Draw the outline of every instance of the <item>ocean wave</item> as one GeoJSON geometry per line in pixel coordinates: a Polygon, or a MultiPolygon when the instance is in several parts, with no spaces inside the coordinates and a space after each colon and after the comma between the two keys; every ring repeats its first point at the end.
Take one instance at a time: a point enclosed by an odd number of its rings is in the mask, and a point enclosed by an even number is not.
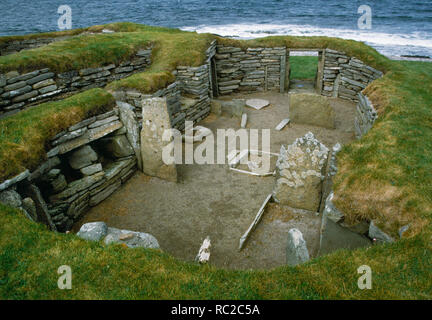
{"type": "Polygon", "coordinates": [[[195,31],[199,33],[211,33],[229,37],[234,37],[242,39],[251,39],[259,37],[284,35],[299,36],[321,36],[336,37],[364,42],[376,48],[384,54],[389,55],[414,54],[420,54],[432,56],[432,35],[425,32],[399,33],[394,33],[376,32],[372,30],[346,29],[328,28],[318,27],[307,25],[279,24],[228,24],[224,25],[203,25],[192,27],[182,27],[181,30],[191,31],[195,31]]]}

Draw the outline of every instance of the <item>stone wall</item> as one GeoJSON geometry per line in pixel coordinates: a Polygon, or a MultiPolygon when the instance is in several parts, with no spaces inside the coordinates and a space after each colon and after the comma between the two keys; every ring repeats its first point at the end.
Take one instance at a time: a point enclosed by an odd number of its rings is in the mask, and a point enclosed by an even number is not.
{"type": "Polygon", "coordinates": [[[134,111],[139,123],[140,129],[142,128],[142,106],[141,101],[145,99],[162,97],[167,99],[167,104],[168,110],[171,120],[171,125],[175,128],[181,130],[184,128],[184,117],[181,113],[181,92],[177,81],[164,88],[152,94],[144,94],[134,90],[122,90],[116,91],[113,95],[117,101],[125,102],[131,105],[134,109],[134,111]]]}
{"type": "Polygon", "coordinates": [[[371,129],[374,123],[377,118],[377,113],[375,109],[370,101],[367,96],[366,96],[360,92],[358,95],[358,100],[355,121],[355,126],[356,138],[360,138],[371,129]]]}
{"type": "Polygon", "coordinates": [[[325,53],[323,82],[322,95],[342,98],[358,102],[358,93],[362,91],[370,83],[383,75],[383,73],[365,64],[360,60],[356,58],[347,56],[345,53],[329,49],[325,49],[325,53]]]}
{"type": "Polygon", "coordinates": [[[120,90],[114,93],[116,100],[128,103],[133,106],[138,120],[142,120],[142,100],[152,98],[166,98],[168,110],[172,127],[181,131],[184,131],[185,121],[193,121],[195,124],[205,118],[210,112],[210,96],[213,94],[211,88],[210,61],[216,53],[216,41],[213,41],[210,46],[206,51],[207,63],[197,67],[181,66],[177,67],[173,72],[176,77],[176,81],[165,88],[158,91],[152,94],[144,94],[134,90],[120,90]]]}
{"type": "Polygon", "coordinates": [[[2,56],[16,53],[22,51],[20,50],[25,50],[37,48],[51,43],[57,41],[61,41],[70,37],[65,35],[64,37],[56,37],[38,38],[19,40],[15,40],[3,43],[0,44],[0,56],[2,56]]]}
{"type": "MultiPolygon", "coordinates": [[[[85,120],[72,126],[55,136],[50,143],[52,148],[47,152],[47,160],[32,172],[27,171],[8,182],[0,183],[0,200],[5,197],[4,192],[9,198],[12,193],[16,199],[25,199],[30,198],[34,204],[34,209],[24,210],[32,220],[48,224],[52,230],[65,231],[70,230],[74,222],[81,218],[85,212],[108,197],[130,178],[137,169],[137,158],[128,137],[128,128],[120,120],[118,107],[111,111],[85,120]],[[28,213],[34,211],[38,214],[28,213]]],[[[23,209],[22,201],[15,201],[15,206],[23,209]]]]}
{"type": "Polygon", "coordinates": [[[286,47],[264,48],[248,48],[244,50],[240,48],[218,45],[216,56],[217,76],[219,92],[222,95],[237,92],[278,91],[284,84],[284,73],[286,57],[286,47]]]}
{"type": "Polygon", "coordinates": [[[74,70],[57,74],[46,68],[22,74],[16,71],[12,71],[5,74],[0,74],[0,118],[17,112],[31,105],[41,103],[52,99],[60,94],[81,91],[97,87],[103,87],[109,82],[127,77],[134,73],[143,71],[150,63],[151,50],[147,49],[138,51],[135,57],[129,61],[122,62],[117,65],[113,64],[97,68],[87,68],[79,70],[74,70]]]}

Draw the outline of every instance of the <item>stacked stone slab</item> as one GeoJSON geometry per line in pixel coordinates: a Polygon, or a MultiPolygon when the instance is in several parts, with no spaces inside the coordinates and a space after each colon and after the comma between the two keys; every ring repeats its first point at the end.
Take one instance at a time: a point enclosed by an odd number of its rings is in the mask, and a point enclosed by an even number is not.
{"type": "Polygon", "coordinates": [[[325,54],[322,95],[329,96],[338,97],[358,102],[358,93],[362,91],[369,83],[382,76],[382,72],[375,69],[367,65],[357,58],[347,56],[344,52],[340,52],[326,48],[325,54]]]}
{"type": "Polygon", "coordinates": [[[109,82],[127,77],[134,73],[143,71],[150,63],[151,49],[147,49],[138,51],[135,57],[129,61],[125,61],[117,65],[113,64],[96,68],[87,68],[79,70],[74,70],[62,73],[55,73],[47,68],[37,70],[27,73],[20,74],[18,71],[12,71],[4,74],[0,73],[0,117],[15,113],[31,105],[41,103],[52,99],[60,94],[81,91],[97,87],[103,87],[109,82]]]}
{"type": "Polygon", "coordinates": [[[281,66],[285,66],[286,52],[286,47],[264,48],[248,48],[244,50],[240,48],[221,45],[217,45],[217,49],[216,60],[219,92],[222,95],[237,92],[276,91],[280,90],[281,76],[281,66]]]}
{"type": "Polygon", "coordinates": [[[273,197],[278,203],[292,207],[317,212],[320,204],[322,193],[322,182],[325,177],[325,170],[329,152],[328,148],[317,140],[310,131],[304,137],[296,139],[293,144],[286,146],[282,145],[276,165],[276,181],[273,193],[273,197]]]}
{"type": "Polygon", "coordinates": [[[356,112],[355,122],[355,126],[356,138],[360,138],[371,129],[374,123],[377,118],[377,113],[371,102],[365,94],[359,93],[358,96],[358,100],[356,112]]]}
{"type": "Polygon", "coordinates": [[[197,67],[178,66],[176,72],[176,78],[183,96],[187,96],[191,103],[181,103],[181,109],[174,118],[183,117],[183,126],[185,121],[192,121],[195,123],[205,118],[210,112],[210,99],[209,92],[210,88],[209,77],[209,68],[207,64],[197,67]]]}
{"type": "Polygon", "coordinates": [[[47,153],[47,160],[30,173],[28,170],[17,176],[0,184],[0,190],[17,190],[23,193],[20,198],[25,199],[30,196],[35,203],[38,210],[36,221],[50,225],[52,230],[66,231],[91,207],[96,205],[108,197],[130,178],[137,169],[137,159],[135,152],[128,139],[128,125],[123,126],[119,118],[119,110],[116,108],[103,114],[86,119],[70,127],[66,130],[56,135],[51,141],[51,148],[47,153]],[[93,148],[96,142],[97,148],[93,148]],[[111,160],[107,160],[107,155],[111,160]]]}
{"type": "Polygon", "coordinates": [[[141,101],[145,99],[154,98],[166,98],[167,104],[168,112],[170,116],[171,122],[172,127],[180,130],[184,130],[184,122],[186,115],[181,109],[181,94],[180,87],[176,81],[165,88],[158,91],[152,94],[145,94],[135,91],[130,90],[128,91],[116,91],[114,95],[117,101],[125,102],[131,105],[134,109],[135,114],[139,125],[140,131],[142,127],[142,105],[141,101]]]}
{"type": "Polygon", "coordinates": [[[183,131],[185,126],[185,121],[193,121],[195,124],[205,118],[210,112],[210,93],[211,89],[210,82],[210,59],[215,55],[216,49],[216,41],[213,41],[210,46],[206,51],[207,60],[205,64],[197,67],[179,66],[173,72],[176,77],[176,81],[165,88],[158,91],[152,94],[144,94],[137,91],[127,90],[120,90],[115,92],[114,95],[117,101],[125,102],[133,106],[141,129],[142,127],[142,105],[141,101],[150,98],[166,98],[167,106],[172,128],[183,131]]]}

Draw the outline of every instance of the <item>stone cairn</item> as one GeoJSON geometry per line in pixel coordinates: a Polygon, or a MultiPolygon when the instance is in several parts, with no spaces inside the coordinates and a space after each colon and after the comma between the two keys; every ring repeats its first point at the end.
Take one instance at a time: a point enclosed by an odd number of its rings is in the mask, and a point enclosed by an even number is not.
{"type": "Polygon", "coordinates": [[[327,147],[318,141],[310,131],[304,137],[296,139],[293,144],[286,146],[282,145],[276,165],[276,181],[273,192],[273,197],[275,201],[283,205],[287,205],[291,207],[317,212],[320,204],[322,192],[322,182],[324,179],[328,156],[329,151],[327,147]]]}

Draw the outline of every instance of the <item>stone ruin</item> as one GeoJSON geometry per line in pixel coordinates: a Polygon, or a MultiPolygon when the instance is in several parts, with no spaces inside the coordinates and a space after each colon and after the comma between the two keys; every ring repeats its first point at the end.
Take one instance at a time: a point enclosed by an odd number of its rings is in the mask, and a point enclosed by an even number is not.
{"type": "Polygon", "coordinates": [[[281,204],[296,208],[317,212],[319,209],[322,193],[322,188],[329,151],[327,147],[318,141],[312,133],[308,132],[305,136],[295,140],[293,144],[286,146],[282,145],[276,165],[276,181],[273,193],[273,197],[275,201],[281,204]]]}

